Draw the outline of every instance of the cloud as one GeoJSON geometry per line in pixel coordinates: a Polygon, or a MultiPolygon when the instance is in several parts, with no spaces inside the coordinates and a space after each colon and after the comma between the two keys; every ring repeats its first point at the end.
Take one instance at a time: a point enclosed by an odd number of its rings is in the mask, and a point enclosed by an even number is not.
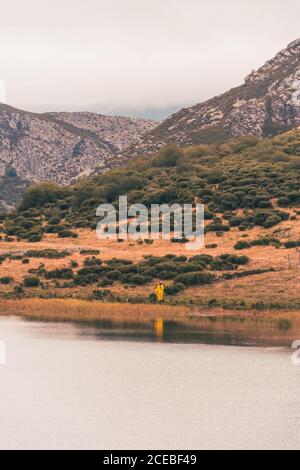
{"type": "Polygon", "coordinates": [[[84,0],[27,0],[23,2],[11,0],[2,7],[0,21],[0,43],[5,45],[1,51],[1,73],[7,82],[9,93],[7,99],[10,104],[31,109],[44,107],[48,109],[79,107],[91,108],[97,103],[113,107],[120,106],[127,107],[174,106],[180,103],[196,103],[241,83],[242,78],[254,68],[259,66],[298,35],[300,7],[299,0],[286,0],[284,10],[281,0],[246,0],[242,2],[235,0],[185,0],[84,0]]]}
{"type": "Polygon", "coordinates": [[[6,85],[4,81],[2,80],[0,80],[0,103],[5,104],[6,104],[6,85]]]}

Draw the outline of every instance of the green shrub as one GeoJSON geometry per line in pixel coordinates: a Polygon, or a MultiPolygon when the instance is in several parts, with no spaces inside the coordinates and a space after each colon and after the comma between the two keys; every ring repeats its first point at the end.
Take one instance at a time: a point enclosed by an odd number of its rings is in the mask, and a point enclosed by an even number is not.
{"type": "Polygon", "coordinates": [[[113,280],[109,279],[104,277],[104,278],[101,279],[98,285],[101,287],[105,287],[113,284],[113,280]]]}
{"type": "Polygon", "coordinates": [[[148,297],[149,302],[152,303],[156,303],[157,299],[156,295],[154,293],[150,293],[148,297]]]}
{"type": "Polygon", "coordinates": [[[47,233],[58,233],[59,229],[59,226],[57,225],[48,225],[44,228],[46,234],[47,233]]]}
{"type": "Polygon", "coordinates": [[[189,238],[188,240],[187,238],[183,236],[180,238],[174,238],[176,237],[171,238],[171,242],[174,243],[180,243],[184,244],[189,242],[189,238]]]}
{"type": "Polygon", "coordinates": [[[110,280],[115,281],[119,280],[121,276],[121,274],[118,270],[115,270],[107,272],[106,277],[106,278],[110,280]]]}
{"type": "Polygon", "coordinates": [[[200,255],[196,255],[190,258],[189,257],[189,262],[194,263],[201,262],[199,263],[204,263],[205,265],[209,265],[213,260],[213,256],[206,254],[202,254],[200,255]]]}
{"type": "Polygon", "coordinates": [[[61,238],[78,238],[78,234],[77,233],[70,230],[63,230],[58,232],[58,237],[61,238]]]}
{"type": "Polygon", "coordinates": [[[177,283],[181,283],[187,286],[200,285],[212,283],[215,279],[215,277],[213,274],[206,272],[192,272],[190,273],[186,273],[176,276],[175,281],[177,283]]]}
{"type": "Polygon", "coordinates": [[[137,274],[133,274],[129,273],[127,274],[125,274],[121,275],[120,279],[123,284],[143,285],[144,285],[150,282],[151,281],[151,277],[149,276],[137,274]]]}
{"type": "Polygon", "coordinates": [[[133,263],[132,261],[125,259],[112,258],[112,259],[107,261],[107,263],[109,266],[116,265],[132,265],[133,263]]]}
{"type": "Polygon", "coordinates": [[[96,258],[94,256],[90,258],[86,258],[84,261],[84,266],[95,266],[99,265],[99,267],[102,263],[102,261],[101,260],[96,258]]]}
{"type": "Polygon", "coordinates": [[[20,285],[16,285],[18,286],[14,286],[13,291],[15,296],[19,298],[21,298],[23,296],[24,292],[23,287],[20,285]]]}
{"type": "Polygon", "coordinates": [[[277,325],[278,330],[285,331],[289,330],[292,326],[292,322],[289,320],[283,318],[278,320],[277,325]]]}
{"type": "Polygon", "coordinates": [[[244,255],[242,256],[238,256],[234,254],[223,254],[218,257],[222,260],[223,260],[227,261],[235,265],[246,265],[249,261],[249,257],[248,257],[244,255]]]}
{"type": "Polygon", "coordinates": [[[251,246],[274,246],[279,247],[281,244],[280,240],[278,238],[272,237],[263,237],[259,238],[250,242],[251,246]]]}
{"type": "Polygon", "coordinates": [[[22,257],[24,256],[15,254],[11,254],[7,256],[9,257],[8,258],[11,260],[21,260],[24,258],[22,257]]]}
{"type": "Polygon", "coordinates": [[[211,223],[207,225],[205,229],[206,232],[214,231],[215,232],[227,232],[230,230],[230,226],[225,224],[219,223],[211,223]]]}
{"type": "Polygon", "coordinates": [[[284,247],[288,249],[298,247],[300,246],[300,239],[299,241],[295,241],[289,240],[291,241],[288,241],[284,243],[284,247]]]}
{"type": "Polygon", "coordinates": [[[24,287],[38,287],[40,284],[40,279],[38,277],[28,276],[24,278],[23,283],[24,287]]]}
{"type": "Polygon", "coordinates": [[[67,256],[69,256],[69,252],[65,250],[64,251],[60,251],[53,249],[44,249],[42,250],[30,250],[25,253],[25,256],[29,258],[39,258],[58,259],[63,258],[67,256]]]}
{"type": "Polygon", "coordinates": [[[279,206],[283,207],[287,207],[289,204],[290,203],[289,198],[283,196],[283,197],[278,198],[277,202],[279,206]]]}
{"type": "Polygon", "coordinates": [[[185,285],[181,283],[174,283],[170,285],[165,287],[165,294],[170,295],[175,295],[181,291],[185,289],[185,285]]]}
{"type": "Polygon", "coordinates": [[[81,276],[84,276],[88,274],[96,274],[97,276],[101,276],[106,275],[109,271],[110,273],[111,269],[110,267],[101,265],[102,266],[92,266],[86,267],[79,269],[77,274],[81,276]]]}
{"type": "Polygon", "coordinates": [[[28,241],[32,243],[38,242],[42,240],[43,236],[43,234],[41,233],[33,233],[35,234],[31,234],[28,238],[28,241]]]}
{"type": "Polygon", "coordinates": [[[31,186],[24,195],[20,208],[21,211],[34,208],[43,208],[47,203],[51,203],[56,201],[59,199],[63,199],[68,196],[70,192],[69,188],[63,186],[59,186],[52,183],[39,183],[31,186]]]}
{"type": "Polygon", "coordinates": [[[217,260],[213,260],[211,264],[211,268],[214,272],[215,271],[231,270],[235,269],[235,265],[232,263],[226,260],[216,259],[217,260]]]}
{"type": "Polygon", "coordinates": [[[177,274],[176,272],[172,271],[159,271],[159,273],[155,274],[153,274],[147,271],[145,274],[150,274],[152,278],[153,276],[154,278],[156,277],[161,279],[162,280],[169,280],[174,279],[174,278],[177,274]]]}
{"type": "Polygon", "coordinates": [[[80,249],[80,254],[83,255],[98,255],[100,254],[100,250],[92,249],[82,249],[81,251],[80,249]]]}
{"type": "Polygon", "coordinates": [[[161,167],[172,167],[176,166],[179,160],[183,157],[183,153],[181,149],[173,145],[169,145],[161,150],[159,152],[153,159],[152,162],[154,166],[161,167]]]}
{"type": "Polygon", "coordinates": [[[61,219],[59,216],[53,216],[55,217],[51,217],[48,221],[48,224],[51,225],[58,225],[60,223],[61,219]]]}
{"type": "Polygon", "coordinates": [[[247,249],[245,248],[250,248],[251,246],[249,242],[242,240],[238,241],[234,246],[234,249],[238,250],[247,249]]]}
{"type": "Polygon", "coordinates": [[[11,277],[9,276],[5,276],[0,278],[0,283],[3,284],[9,284],[15,280],[11,277]]]}
{"type": "Polygon", "coordinates": [[[182,263],[186,262],[188,258],[186,257],[188,256],[182,255],[178,256],[177,256],[174,258],[173,259],[174,262],[178,262],[182,263]]]}
{"type": "Polygon", "coordinates": [[[8,226],[5,230],[5,232],[4,233],[9,236],[15,236],[24,229],[21,228],[23,227],[13,226],[8,226]]]}
{"type": "Polygon", "coordinates": [[[275,215],[268,217],[265,221],[263,225],[264,228],[270,228],[276,225],[281,222],[281,218],[279,216],[275,215]]]}
{"type": "Polygon", "coordinates": [[[77,275],[74,279],[74,284],[83,286],[93,284],[98,282],[99,278],[98,274],[90,273],[89,274],[83,275],[77,275]]]}
{"type": "Polygon", "coordinates": [[[7,256],[5,255],[0,255],[0,264],[2,264],[5,260],[7,256]]]}
{"type": "Polygon", "coordinates": [[[244,219],[243,217],[239,217],[235,216],[236,217],[233,217],[229,219],[228,218],[230,227],[237,227],[241,225],[243,223],[244,219]]]}
{"type": "Polygon", "coordinates": [[[125,265],[117,266],[118,271],[123,274],[132,273],[138,274],[140,271],[140,270],[139,266],[135,265],[131,264],[133,265],[125,265]]]}
{"type": "Polygon", "coordinates": [[[48,279],[71,279],[74,277],[74,273],[72,269],[70,268],[60,268],[49,271],[48,270],[45,274],[45,277],[48,279]]]}

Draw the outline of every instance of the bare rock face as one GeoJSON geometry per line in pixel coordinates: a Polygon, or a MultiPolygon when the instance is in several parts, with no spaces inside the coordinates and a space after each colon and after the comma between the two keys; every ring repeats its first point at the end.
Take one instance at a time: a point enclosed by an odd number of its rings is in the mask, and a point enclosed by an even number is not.
{"type": "Polygon", "coordinates": [[[141,154],[151,154],[167,144],[175,144],[183,146],[194,145],[205,143],[222,142],[229,138],[250,135],[261,137],[268,137],[290,129],[300,124],[300,39],[297,39],[256,71],[252,71],[245,79],[244,84],[210,100],[192,107],[180,110],[150,132],[143,136],[123,154],[124,159],[141,154]]]}
{"type": "Polygon", "coordinates": [[[112,157],[137,139],[144,133],[151,130],[158,124],[154,121],[114,116],[105,116],[92,113],[60,113],[38,114],[27,112],[0,104],[0,164],[13,166],[20,177],[32,181],[48,180],[63,184],[67,184],[73,181],[82,173],[87,174],[97,166],[104,170],[110,167],[112,157]]]}
{"type": "Polygon", "coordinates": [[[86,112],[74,112],[72,113],[51,113],[48,115],[52,116],[58,120],[92,132],[100,139],[112,144],[118,151],[123,149],[135,141],[142,135],[152,130],[158,123],[151,120],[141,119],[136,119],[128,117],[118,116],[109,116],[86,112]]]}

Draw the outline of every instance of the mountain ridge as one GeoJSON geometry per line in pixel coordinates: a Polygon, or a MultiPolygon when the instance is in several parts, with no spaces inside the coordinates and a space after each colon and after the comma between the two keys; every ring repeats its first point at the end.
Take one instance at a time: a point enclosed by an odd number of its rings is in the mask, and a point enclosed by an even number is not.
{"type": "Polygon", "coordinates": [[[13,166],[20,177],[35,182],[45,180],[50,180],[62,184],[68,184],[75,180],[83,173],[87,174],[99,165],[103,170],[110,167],[110,160],[118,152],[135,140],[143,133],[157,125],[155,121],[114,116],[106,116],[94,113],[36,113],[18,109],[5,104],[0,104],[0,164],[7,166],[13,166]],[[78,116],[84,115],[86,120],[93,120],[93,127],[78,121],[78,116]],[[105,127],[105,137],[100,133],[105,127]]]}
{"type": "Polygon", "coordinates": [[[208,100],[187,108],[183,108],[169,117],[161,124],[142,137],[125,151],[120,154],[120,160],[143,154],[149,155],[156,152],[165,145],[174,144],[181,146],[223,142],[229,138],[250,135],[261,137],[269,137],[288,130],[300,124],[300,37],[280,51],[257,70],[252,71],[245,79],[243,84],[208,100]]]}

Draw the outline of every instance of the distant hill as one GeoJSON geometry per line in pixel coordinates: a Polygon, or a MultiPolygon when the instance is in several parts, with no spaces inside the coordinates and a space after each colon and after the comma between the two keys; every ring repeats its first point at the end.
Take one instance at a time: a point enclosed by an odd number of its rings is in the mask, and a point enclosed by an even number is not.
{"type": "Polygon", "coordinates": [[[76,113],[53,113],[39,114],[21,110],[0,103],[0,164],[7,166],[13,166],[20,178],[36,182],[44,180],[67,184],[75,180],[81,174],[87,174],[96,166],[100,166],[103,170],[110,167],[110,160],[115,154],[135,141],[144,133],[151,130],[157,125],[155,121],[114,116],[106,116],[88,112],[76,113]]]}
{"type": "Polygon", "coordinates": [[[143,154],[149,155],[168,144],[175,144],[181,146],[195,145],[203,143],[220,143],[232,137],[251,135],[261,137],[269,137],[292,128],[300,124],[300,38],[290,44],[256,71],[252,71],[245,79],[244,84],[210,100],[182,110],[174,114],[141,138],[120,155],[120,160],[143,154]]]}

